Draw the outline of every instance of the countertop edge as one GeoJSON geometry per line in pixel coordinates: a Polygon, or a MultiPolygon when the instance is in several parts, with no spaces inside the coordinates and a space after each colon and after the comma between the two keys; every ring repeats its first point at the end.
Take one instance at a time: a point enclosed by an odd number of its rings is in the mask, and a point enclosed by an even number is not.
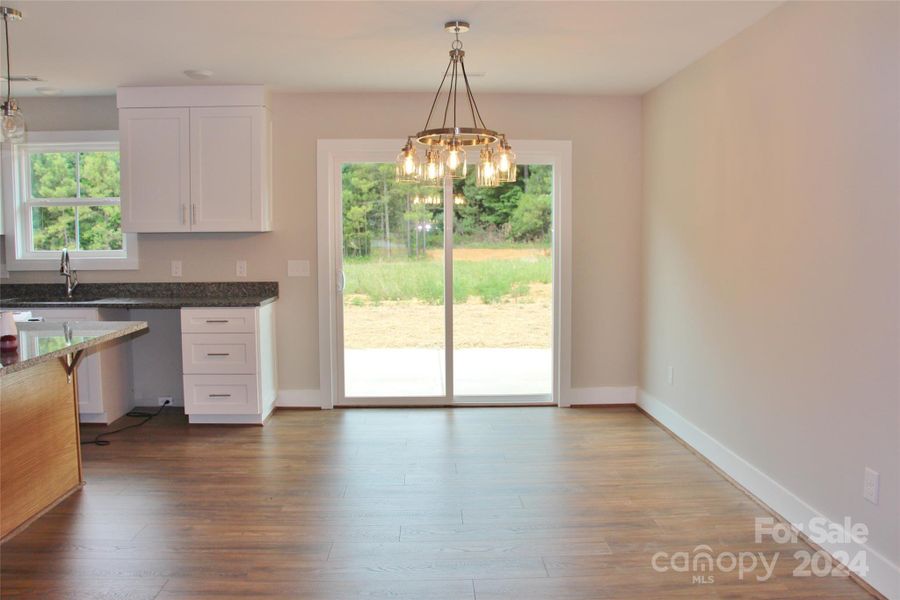
{"type": "Polygon", "coordinates": [[[129,301],[123,298],[121,302],[110,301],[86,300],[82,302],[76,301],[61,301],[57,304],[47,305],[34,303],[47,302],[41,300],[17,299],[11,302],[4,302],[0,299],[0,310],[79,308],[142,309],[216,308],[249,308],[265,306],[278,300],[278,295],[262,298],[255,297],[243,300],[239,297],[235,297],[219,302],[203,302],[206,298],[200,298],[198,302],[194,302],[189,299],[178,302],[168,302],[166,297],[141,299],[147,301],[129,301]]]}
{"type": "Polygon", "coordinates": [[[150,325],[145,321],[122,321],[122,323],[129,323],[121,328],[89,340],[75,344],[15,363],[0,368],[0,376],[6,375],[21,371],[41,363],[46,362],[123,337],[142,331],[148,330],[150,325]]]}

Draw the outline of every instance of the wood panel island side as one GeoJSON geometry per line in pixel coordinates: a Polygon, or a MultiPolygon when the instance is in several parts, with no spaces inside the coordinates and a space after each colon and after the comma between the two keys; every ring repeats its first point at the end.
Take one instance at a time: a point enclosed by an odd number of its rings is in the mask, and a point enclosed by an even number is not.
{"type": "Polygon", "coordinates": [[[82,486],[77,388],[74,369],[85,352],[102,352],[104,345],[124,342],[123,338],[148,329],[147,322],[73,321],[69,322],[36,322],[19,324],[19,346],[17,352],[0,354],[0,496],[0,543],[11,537],[76,490],[82,486]]]}

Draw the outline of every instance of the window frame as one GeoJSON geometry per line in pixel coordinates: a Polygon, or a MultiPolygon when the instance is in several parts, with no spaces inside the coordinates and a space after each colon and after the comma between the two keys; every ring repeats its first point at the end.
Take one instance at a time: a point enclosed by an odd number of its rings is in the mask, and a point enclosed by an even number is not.
{"type": "MultiPolygon", "coordinates": [[[[7,271],[55,270],[59,268],[59,251],[32,250],[33,208],[56,206],[98,206],[121,205],[121,198],[57,198],[37,199],[32,197],[30,158],[33,154],[49,152],[72,152],[119,151],[118,131],[75,131],[71,132],[41,132],[29,133],[28,142],[15,145],[2,144],[2,165],[3,197],[13,200],[3,202],[6,245],[7,271]]],[[[119,250],[69,250],[73,269],[84,270],[134,270],[139,268],[137,234],[123,233],[123,248],[119,250]]]]}

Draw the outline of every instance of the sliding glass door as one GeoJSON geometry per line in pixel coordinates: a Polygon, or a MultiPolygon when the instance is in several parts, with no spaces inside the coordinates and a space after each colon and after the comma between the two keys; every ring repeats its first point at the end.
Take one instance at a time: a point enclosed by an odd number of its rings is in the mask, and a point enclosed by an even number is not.
{"type": "Polygon", "coordinates": [[[494,188],[477,188],[472,172],[466,179],[453,181],[453,388],[459,402],[549,401],[552,388],[552,340],[553,318],[552,295],[552,167],[548,165],[519,165],[517,180],[494,188]]]}
{"type": "Polygon", "coordinates": [[[341,165],[342,209],[342,253],[343,395],[348,398],[444,398],[446,391],[445,322],[443,246],[443,215],[440,191],[422,186],[394,183],[394,163],[356,163],[341,165]]]}
{"type": "Polygon", "coordinates": [[[346,162],[340,164],[340,195],[337,339],[338,405],[443,405],[457,403],[517,403],[550,402],[554,383],[553,354],[554,324],[553,279],[553,167],[545,164],[520,165],[517,180],[494,188],[477,188],[473,172],[465,179],[446,182],[443,188],[394,182],[393,162],[346,162]]]}

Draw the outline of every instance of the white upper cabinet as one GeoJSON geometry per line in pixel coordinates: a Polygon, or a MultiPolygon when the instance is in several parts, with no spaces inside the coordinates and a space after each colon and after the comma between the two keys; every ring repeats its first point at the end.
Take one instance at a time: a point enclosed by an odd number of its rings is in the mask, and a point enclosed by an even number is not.
{"type": "Polygon", "coordinates": [[[270,119],[262,86],[197,86],[191,87],[141,87],[119,88],[122,186],[123,229],[128,232],[246,232],[271,230],[270,119]]]}
{"type": "Polygon", "coordinates": [[[127,108],[119,111],[122,226],[124,232],[172,232],[189,231],[190,185],[189,108],[127,108]]]}
{"type": "Polygon", "coordinates": [[[262,142],[266,125],[266,110],[261,107],[218,107],[214,108],[192,108],[190,116],[191,166],[191,197],[194,209],[192,231],[258,231],[266,229],[262,224],[269,218],[263,212],[267,206],[268,187],[264,182],[265,147],[262,142]]]}

